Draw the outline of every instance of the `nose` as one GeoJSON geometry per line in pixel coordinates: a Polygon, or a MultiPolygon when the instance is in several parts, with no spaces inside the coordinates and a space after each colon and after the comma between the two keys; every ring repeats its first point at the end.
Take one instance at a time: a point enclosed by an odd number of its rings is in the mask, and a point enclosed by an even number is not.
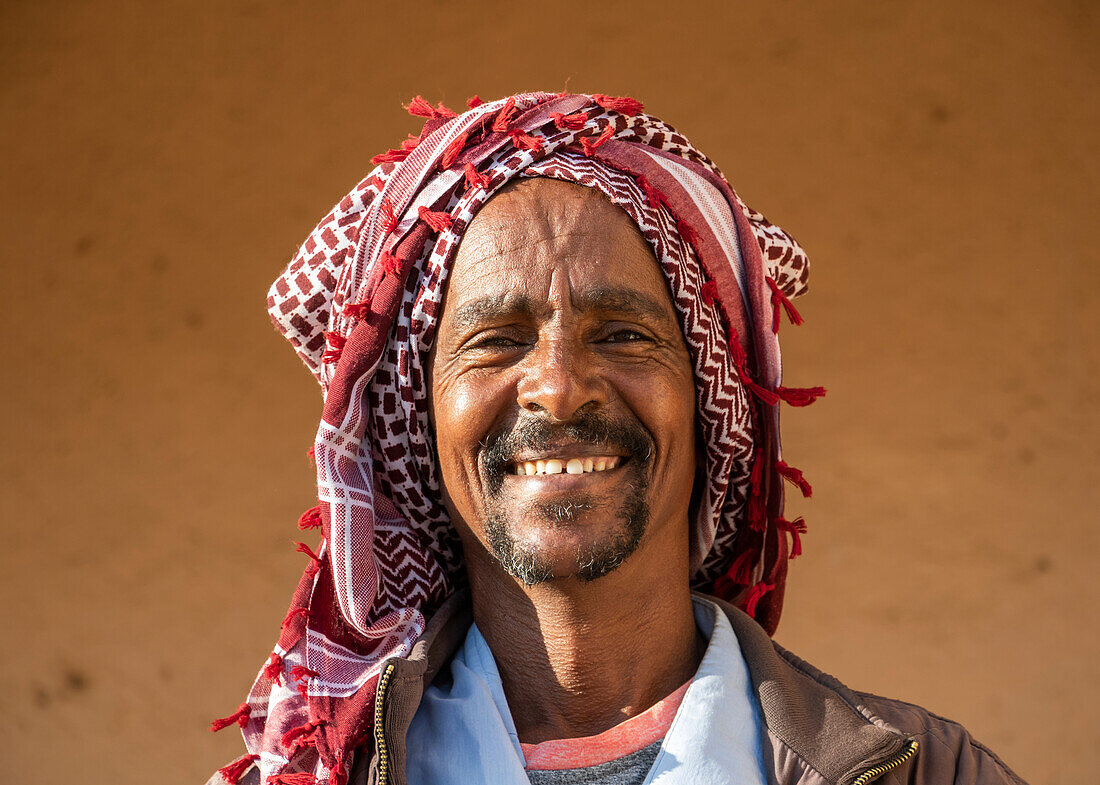
{"type": "Polygon", "coordinates": [[[608,401],[607,385],[594,358],[581,339],[559,337],[540,341],[535,350],[526,357],[524,372],[518,386],[518,400],[520,407],[531,413],[546,416],[555,421],[566,422],[571,420],[579,409],[592,404],[599,406],[608,401]]]}

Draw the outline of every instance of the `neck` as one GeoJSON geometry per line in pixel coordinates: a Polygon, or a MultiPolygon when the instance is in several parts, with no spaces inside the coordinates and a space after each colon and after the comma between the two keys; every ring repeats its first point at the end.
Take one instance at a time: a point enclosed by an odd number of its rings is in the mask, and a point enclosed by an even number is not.
{"type": "Polygon", "coordinates": [[[695,628],[685,564],[682,583],[671,581],[667,563],[649,565],[632,559],[610,574],[587,584],[573,578],[557,579],[531,587],[520,585],[491,560],[469,566],[475,621],[494,655],[520,740],[526,743],[594,735],[646,710],[692,678],[706,646],[695,628]]]}

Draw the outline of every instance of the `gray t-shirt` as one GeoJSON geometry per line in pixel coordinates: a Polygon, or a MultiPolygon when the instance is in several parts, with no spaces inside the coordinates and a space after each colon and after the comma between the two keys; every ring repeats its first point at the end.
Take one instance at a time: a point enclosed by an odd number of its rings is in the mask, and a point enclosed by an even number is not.
{"type": "Polygon", "coordinates": [[[659,740],[644,748],[617,759],[592,766],[573,769],[551,770],[531,770],[527,772],[532,785],[640,785],[644,782],[660,751],[663,740],[659,740]]]}

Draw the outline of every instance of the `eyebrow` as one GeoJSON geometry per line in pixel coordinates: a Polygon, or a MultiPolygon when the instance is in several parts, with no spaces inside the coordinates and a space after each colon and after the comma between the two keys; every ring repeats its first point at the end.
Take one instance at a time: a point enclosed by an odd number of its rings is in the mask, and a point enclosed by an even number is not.
{"type": "Polygon", "coordinates": [[[456,310],[452,320],[454,329],[464,331],[505,316],[513,316],[518,315],[533,316],[535,311],[534,305],[530,298],[525,295],[515,295],[502,294],[483,297],[464,304],[456,310]]]}
{"type": "MultiPolygon", "coordinates": [[[[575,297],[574,304],[585,311],[604,312],[659,321],[669,319],[669,310],[647,295],[627,287],[594,287],[575,297]]],[[[516,316],[535,317],[539,309],[531,298],[526,295],[499,294],[478,298],[457,308],[453,318],[454,329],[462,331],[502,318],[516,316]]]]}
{"type": "Polygon", "coordinates": [[[653,299],[636,290],[624,287],[596,287],[581,293],[578,304],[583,310],[600,311],[645,318],[659,321],[669,318],[669,310],[653,299]]]}

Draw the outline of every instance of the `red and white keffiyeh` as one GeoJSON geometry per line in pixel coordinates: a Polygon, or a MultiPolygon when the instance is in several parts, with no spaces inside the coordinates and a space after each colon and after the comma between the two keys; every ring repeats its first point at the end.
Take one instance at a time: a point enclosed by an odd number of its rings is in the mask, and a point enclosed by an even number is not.
{"type": "Polygon", "coordinates": [[[805,291],[809,263],[794,239],[741,202],[714,164],[671,126],[645,114],[634,99],[595,95],[531,93],[487,103],[471,99],[471,110],[459,115],[417,97],[407,109],[427,119],[419,137],[373,159],[379,165],[325,216],[268,294],[272,319],[323,386],[324,408],[314,447],[320,503],[299,520],[301,529],[322,529],[318,548],[298,547],[311,559],[294,594],[278,643],[238,712],[213,726],[241,725],[249,754],[222,770],[232,783],[255,761],[269,783],[346,782],[351,752],[370,736],[376,681],[385,659],[407,654],[433,611],[461,581],[460,548],[440,499],[440,480],[431,453],[425,371],[450,266],[465,229],[482,205],[504,184],[517,177],[552,177],[598,189],[633,218],[652,248],[666,278],[691,356],[697,388],[697,418],[706,456],[706,477],[690,538],[695,587],[735,601],[772,633],[780,616],[788,557],[798,555],[803,522],[783,519],[783,477],[809,495],[810,485],[780,458],[778,404],[806,405],[824,390],[783,388],[777,335],[780,309],[801,322],[789,299],[805,291]]]}

